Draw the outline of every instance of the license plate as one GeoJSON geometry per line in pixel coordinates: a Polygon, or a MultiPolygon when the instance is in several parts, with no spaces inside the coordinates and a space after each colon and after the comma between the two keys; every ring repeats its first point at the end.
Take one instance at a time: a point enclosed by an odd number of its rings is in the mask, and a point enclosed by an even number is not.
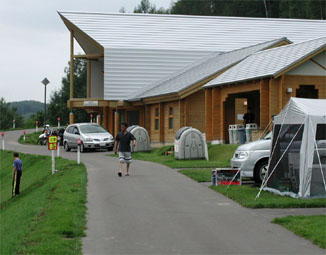
{"type": "Polygon", "coordinates": [[[100,143],[100,146],[103,147],[107,144],[104,143],[100,143]]]}

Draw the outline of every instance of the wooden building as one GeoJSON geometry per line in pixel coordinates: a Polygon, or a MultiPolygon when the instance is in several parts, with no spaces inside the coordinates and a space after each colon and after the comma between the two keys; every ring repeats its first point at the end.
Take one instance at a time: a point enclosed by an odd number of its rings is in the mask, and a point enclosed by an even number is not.
{"type": "MultiPolygon", "coordinates": [[[[227,142],[227,124],[241,122],[237,118],[246,111],[245,105],[254,106],[257,122],[262,129],[267,125],[273,115],[277,114],[290,96],[307,95],[307,89],[314,97],[325,98],[325,76],[320,71],[325,71],[324,54],[322,50],[316,55],[314,51],[305,50],[305,58],[287,63],[287,70],[280,70],[276,74],[265,73],[263,77],[259,74],[243,79],[235,75],[238,68],[247,72],[251,70],[246,62],[260,55],[267,56],[269,51],[276,52],[269,60],[278,62],[278,49],[294,47],[298,44],[326,33],[326,21],[320,21],[244,18],[159,15],[119,14],[60,12],[60,16],[71,33],[70,40],[70,62],[72,71],[75,57],[87,59],[88,65],[87,94],[84,98],[73,98],[73,71],[70,78],[70,98],[67,103],[68,107],[84,109],[95,116],[99,115],[103,126],[114,134],[118,133],[121,122],[143,126],[149,131],[151,142],[159,144],[172,143],[177,130],[184,126],[191,126],[205,133],[209,141],[227,142]],[[76,55],[74,51],[74,44],[76,40],[86,54],[76,55]],[[223,79],[230,76],[233,80],[223,79]],[[286,46],[294,42],[293,46],[286,46]]],[[[271,68],[265,63],[265,68],[271,68]]],[[[74,121],[72,114],[70,120],[74,121]]]]}

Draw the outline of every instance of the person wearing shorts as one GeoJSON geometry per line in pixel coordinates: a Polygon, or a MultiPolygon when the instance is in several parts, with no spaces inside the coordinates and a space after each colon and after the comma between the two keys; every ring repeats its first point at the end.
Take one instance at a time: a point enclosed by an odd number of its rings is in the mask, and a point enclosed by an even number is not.
{"type": "Polygon", "coordinates": [[[116,155],[118,150],[119,154],[120,168],[118,174],[120,178],[122,176],[122,172],[123,164],[126,163],[126,176],[129,176],[129,171],[130,163],[132,162],[131,149],[130,145],[131,141],[133,142],[133,146],[136,146],[136,138],[132,134],[127,131],[127,127],[128,127],[127,123],[122,123],[121,126],[121,130],[116,137],[115,148],[115,153],[116,155]]]}

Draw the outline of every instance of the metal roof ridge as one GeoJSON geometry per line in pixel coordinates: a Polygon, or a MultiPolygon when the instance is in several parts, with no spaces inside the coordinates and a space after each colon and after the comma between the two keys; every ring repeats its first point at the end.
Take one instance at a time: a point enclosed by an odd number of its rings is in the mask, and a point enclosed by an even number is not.
{"type": "Polygon", "coordinates": [[[103,12],[99,12],[71,11],[59,11],[59,10],[56,12],[61,13],[84,14],[108,15],[121,16],[134,16],[155,17],[162,17],[183,18],[188,18],[209,19],[228,19],[249,20],[254,20],[275,21],[284,21],[305,22],[317,22],[326,23],[326,20],[308,19],[295,19],[279,18],[275,18],[253,17],[248,17],[226,16],[213,16],[193,15],[161,14],[139,13],[126,13],[106,12],[108,13],[103,12]]]}
{"type": "Polygon", "coordinates": [[[298,45],[301,44],[309,43],[309,42],[321,39],[325,39],[325,44],[326,42],[326,36],[322,36],[324,37],[320,37],[308,40],[302,42],[292,43],[293,44],[284,45],[279,47],[268,49],[261,51],[256,52],[250,55],[250,56],[254,56],[256,55],[265,53],[270,51],[284,49],[286,47],[293,47],[298,45]]]}

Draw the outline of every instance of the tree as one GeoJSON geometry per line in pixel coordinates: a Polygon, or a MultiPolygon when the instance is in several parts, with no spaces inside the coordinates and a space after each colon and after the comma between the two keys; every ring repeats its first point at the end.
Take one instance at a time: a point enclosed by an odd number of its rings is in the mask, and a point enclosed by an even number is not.
{"type": "Polygon", "coordinates": [[[158,9],[157,10],[155,4],[152,4],[148,1],[150,0],[141,0],[140,4],[136,7],[134,9],[134,13],[143,13],[160,14],[169,14],[169,9],[165,9],[162,7],[158,9]]]}
{"type": "MultiPolygon", "coordinates": [[[[47,117],[51,125],[57,125],[57,118],[60,117],[62,125],[69,124],[69,114],[71,110],[75,116],[75,122],[83,122],[88,121],[89,117],[87,112],[84,110],[75,110],[77,109],[70,110],[67,106],[67,102],[70,97],[70,63],[68,63],[68,67],[64,69],[65,75],[62,79],[62,85],[60,90],[56,91],[51,95],[47,113],[47,117]]],[[[86,61],[77,58],[74,62],[74,98],[86,98],[87,94],[87,65],[86,61]]]]}
{"type": "Polygon", "coordinates": [[[11,108],[10,105],[10,103],[6,103],[6,102],[4,98],[0,98],[0,128],[1,130],[5,130],[13,127],[13,120],[15,120],[15,124],[16,128],[22,128],[24,125],[24,120],[22,116],[23,115],[18,114],[17,112],[17,108],[15,107],[11,108]]]}

